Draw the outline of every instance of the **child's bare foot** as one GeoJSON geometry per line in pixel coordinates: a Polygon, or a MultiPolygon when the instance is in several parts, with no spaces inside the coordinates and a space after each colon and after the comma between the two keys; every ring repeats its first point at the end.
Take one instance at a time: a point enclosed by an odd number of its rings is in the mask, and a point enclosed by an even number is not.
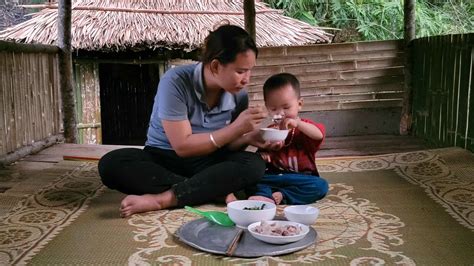
{"type": "Polygon", "coordinates": [[[281,192],[277,191],[277,192],[272,193],[272,197],[276,204],[278,205],[282,202],[283,198],[283,194],[281,192]]]}
{"type": "Polygon", "coordinates": [[[226,204],[230,203],[231,202],[236,201],[238,200],[234,194],[235,193],[231,193],[227,195],[225,199],[226,204]]]}
{"type": "Polygon", "coordinates": [[[275,203],[275,201],[273,199],[262,196],[252,196],[247,199],[251,200],[255,200],[264,201],[268,202],[275,203]]]}
{"type": "Polygon", "coordinates": [[[169,190],[159,194],[147,194],[139,196],[135,195],[129,195],[124,198],[121,203],[120,210],[120,215],[124,218],[134,214],[139,213],[158,210],[165,209],[171,207],[176,206],[177,201],[173,191],[169,190]]]}

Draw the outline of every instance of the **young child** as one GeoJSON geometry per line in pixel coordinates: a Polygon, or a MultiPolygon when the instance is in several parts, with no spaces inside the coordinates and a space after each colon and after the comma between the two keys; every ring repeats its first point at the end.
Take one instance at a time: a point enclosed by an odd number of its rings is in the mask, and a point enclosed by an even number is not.
{"type": "Polygon", "coordinates": [[[290,130],[285,141],[273,143],[268,150],[258,150],[262,157],[267,163],[267,168],[263,179],[258,183],[256,193],[248,199],[269,201],[278,204],[309,204],[321,199],[328,193],[328,182],[320,177],[315,162],[315,155],[324,139],[325,127],[308,119],[299,118],[298,114],[302,107],[303,101],[300,96],[300,83],[294,75],[287,73],[281,73],[272,76],[264,83],[263,90],[265,104],[271,117],[280,119],[269,127],[277,127],[290,130]]]}

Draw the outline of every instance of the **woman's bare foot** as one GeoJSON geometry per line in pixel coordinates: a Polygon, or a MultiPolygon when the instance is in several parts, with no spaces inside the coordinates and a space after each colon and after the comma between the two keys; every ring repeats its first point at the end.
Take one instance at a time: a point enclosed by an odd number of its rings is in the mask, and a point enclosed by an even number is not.
{"type": "Polygon", "coordinates": [[[234,194],[235,193],[231,193],[227,195],[225,199],[226,204],[230,203],[231,202],[236,201],[238,200],[234,194]]]}
{"type": "Polygon", "coordinates": [[[282,202],[283,198],[283,194],[281,192],[277,191],[277,192],[272,193],[272,197],[276,204],[278,205],[282,202]]]}
{"type": "Polygon", "coordinates": [[[275,201],[273,199],[262,196],[252,196],[247,199],[251,200],[255,200],[264,201],[268,202],[275,203],[275,201]]]}
{"type": "Polygon", "coordinates": [[[147,194],[139,196],[135,195],[129,195],[124,198],[121,203],[120,210],[120,215],[124,218],[137,213],[159,210],[168,208],[173,207],[177,205],[177,201],[173,191],[169,190],[159,194],[147,194]]]}

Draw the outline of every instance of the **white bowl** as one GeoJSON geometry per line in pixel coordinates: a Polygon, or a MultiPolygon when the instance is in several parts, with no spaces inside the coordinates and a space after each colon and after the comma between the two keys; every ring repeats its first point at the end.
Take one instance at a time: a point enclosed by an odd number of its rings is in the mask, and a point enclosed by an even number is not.
{"type": "Polygon", "coordinates": [[[291,236],[280,236],[268,235],[255,232],[255,227],[259,226],[262,222],[257,222],[253,223],[248,226],[248,230],[252,236],[262,241],[273,244],[284,244],[298,241],[302,239],[307,235],[309,231],[309,227],[303,224],[295,222],[287,221],[272,220],[267,223],[276,223],[277,226],[282,226],[291,225],[296,226],[301,228],[300,234],[291,236]]]}
{"type": "Polygon", "coordinates": [[[243,228],[247,228],[248,225],[255,222],[272,220],[276,213],[276,205],[272,203],[263,201],[253,200],[237,200],[239,201],[234,201],[227,204],[227,212],[230,218],[238,227],[243,228]],[[261,207],[264,203],[265,205],[263,210],[243,210],[246,208],[261,207]]]}
{"type": "Polygon", "coordinates": [[[306,205],[292,205],[294,206],[289,206],[284,209],[284,213],[287,220],[304,224],[309,225],[314,224],[320,212],[318,208],[312,206],[306,205]]]}
{"type": "Polygon", "coordinates": [[[261,128],[260,131],[261,136],[263,140],[268,141],[284,141],[286,138],[288,134],[289,130],[283,130],[272,128],[261,128]]]}

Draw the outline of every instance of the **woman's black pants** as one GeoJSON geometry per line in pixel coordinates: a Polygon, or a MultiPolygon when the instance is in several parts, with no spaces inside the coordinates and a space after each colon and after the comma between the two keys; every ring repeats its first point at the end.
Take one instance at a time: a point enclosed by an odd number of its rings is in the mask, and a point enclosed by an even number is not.
{"type": "Polygon", "coordinates": [[[265,169],[265,163],[258,154],[244,151],[229,151],[225,149],[221,149],[209,155],[185,158],[180,157],[172,150],[167,150],[146,146],[143,150],[134,148],[125,148],[112,151],[106,154],[100,159],[98,168],[103,184],[110,188],[126,194],[140,195],[147,194],[157,194],[172,189],[178,201],[178,206],[203,204],[237,191],[254,186],[263,176],[265,169]]]}

